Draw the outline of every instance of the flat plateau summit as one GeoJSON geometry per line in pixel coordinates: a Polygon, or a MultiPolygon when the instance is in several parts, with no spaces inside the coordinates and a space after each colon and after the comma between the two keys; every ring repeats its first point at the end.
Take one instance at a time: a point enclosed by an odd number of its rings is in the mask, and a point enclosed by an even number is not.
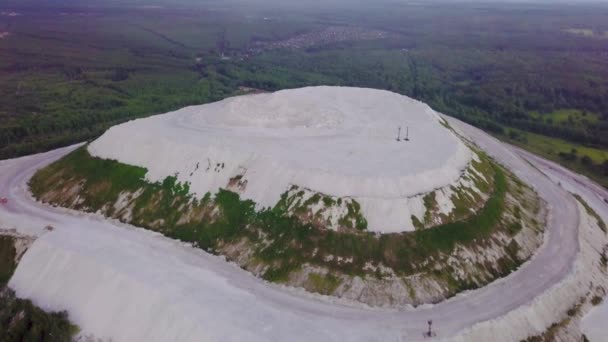
{"type": "Polygon", "coordinates": [[[329,196],[354,199],[359,202],[372,231],[396,231],[411,230],[411,198],[449,185],[458,180],[474,154],[450,129],[443,125],[443,119],[426,104],[392,92],[362,88],[320,86],[233,97],[210,104],[188,107],[169,113],[132,121],[113,127],[87,147],[91,155],[147,168],[147,180],[159,181],[168,176],[177,176],[178,182],[189,183],[192,194],[201,198],[208,192],[213,194],[237,178],[243,184],[239,192],[242,197],[253,200],[259,208],[272,206],[293,186],[329,196]],[[407,133],[410,141],[403,140],[407,133]]]}

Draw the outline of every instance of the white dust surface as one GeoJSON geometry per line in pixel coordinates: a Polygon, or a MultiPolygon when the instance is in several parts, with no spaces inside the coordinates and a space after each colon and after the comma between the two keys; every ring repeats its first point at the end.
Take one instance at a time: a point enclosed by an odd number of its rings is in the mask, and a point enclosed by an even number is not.
{"type": "Polygon", "coordinates": [[[320,86],[278,91],[273,93],[238,96],[210,104],[188,107],[169,113],[132,121],[113,127],[87,147],[92,155],[146,168],[148,181],[160,181],[175,174],[180,182],[189,182],[191,190],[198,198],[226,187],[231,178],[241,174],[248,184],[240,196],[255,201],[258,207],[274,206],[292,184],[327,195],[353,198],[360,202],[370,230],[382,232],[414,230],[406,199],[450,184],[458,180],[472,158],[472,152],[453,132],[442,125],[442,119],[426,104],[392,92],[361,88],[320,86]],[[396,141],[399,125],[402,129],[402,138],[409,129],[409,141],[396,141]]]}

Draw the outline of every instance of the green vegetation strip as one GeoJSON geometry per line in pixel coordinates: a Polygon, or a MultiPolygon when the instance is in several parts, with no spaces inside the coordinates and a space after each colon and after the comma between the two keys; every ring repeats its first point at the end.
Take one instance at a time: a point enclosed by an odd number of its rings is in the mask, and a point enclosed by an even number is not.
{"type": "Polygon", "coordinates": [[[582,197],[577,194],[572,193],[572,194],[584,207],[587,213],[594,218],[597,222],[598,226],[604,233],[608,233],[608,229],[605,222],[602,219],[597,213],[589,205],[582,197]]]}
{"type": "Polygon", "coordinates": [[[14,241],[12,237],[8,236],[0,236],[0,288],[7,284],[14,271],[16,267],[15,262],[16,251],[14,245],[14,241]]]}
{"type": "MultiPolygon", "coordinates": [[[[142,192],[135,200],[131,223],[160,231],[170,237],[193,243],[212,253],[221,253],[222,247],[244,241],[251,245],[256,260],[270,266],[263,276],[270,281],[285,281],[291,272],[307,263],[314,264],[353,275],[365,273],[365,263],[380,264],[390,267],[399,275],[410,275],[425,269],[429,257],[452,252],[457,244],[464,245],[481,242],[492,234],[499,225],[499,220],[504,209],[507,184],[504,172],[500,167],[492,165],[494,173],[494,191],[478,214],[463,221],[445,224],[434,228],[405,233],[379,234],[362,231],[341,232],[314,228],[311,224],[305,224],[288,214],[283,204],[257,211],[254,202],[240,199],[238,194],[221,189],[213,198],[208,194],[200,201],[187,194],[188,186],[177,183],[174,177],[169,177],[162,182],[150,184],[144,180],[145,169],[89,156],[86,148],[82,148],[39,172],[31,179],[31,188],[38,198],[48,192],[61,191],[68,183],[81,184],[82,188],[78,195],[85,198],[80,207],[94,212],[105,206],[112,207],[122,191],[142,192]],[[202,212],[210,208],[218,208],[219,216],[202,215],[200,220],[184,223],[178,223],[187,210],[202,212]],[[163,223],[159,225],[153,224],[160,219],[163,223]]],[[[73,199],[65,197],[64,202],[56,198],[55,204],[72,205],[73,199]]]]}
{"type": "Polygon", "coordinates": [[[309,280],[314,288],[318,293],[325,294],[330,294],[334,292],[336,288],[340,285],[340,280],[336,277],[330,274],[324,275],[317,274],[312,272],[309,276],[309,280]]]}

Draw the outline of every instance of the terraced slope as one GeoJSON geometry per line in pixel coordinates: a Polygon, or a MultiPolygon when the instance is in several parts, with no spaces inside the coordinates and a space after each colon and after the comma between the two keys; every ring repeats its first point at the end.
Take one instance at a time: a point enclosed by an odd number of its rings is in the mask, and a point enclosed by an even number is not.
{"type": "Polygon", "coordinates": [[[258,209],[255,202],[243,199],[230,187],[238,187],[239,180],[231,180],[226,188],[198,199],[190,193],[189,185],[180,183],[172,176],[154,184],[146,180],[146,169],[91,156],[84,147],[38,172],[29,183],[34,194],[42,202],[92,212],[98,212],[190,243],[212,253],[224,255],[249,271],[268,280],[306,288],[310,291],[354,299],[372,305],[398,305],[437,302],[466,289],[477,288],[511,272],[529,258],[542,241],[544,214],[541,203],[536,194],[507,171],[481,153],[468,178],[486,191],[472,192],[470,187],[450,187],[455,205],[449,215],[443,214],[433,193],[427,194],[425,217],[416,231],[380,234],[366,230],[364,217],[356,200],[326,196],[291,187],[274,207],[258,209]],[[480,201],[481,206],[475,210],[463,210],[480,201]],[[341,216],[323,217],[328,213],[342,212],[341,216]]]}

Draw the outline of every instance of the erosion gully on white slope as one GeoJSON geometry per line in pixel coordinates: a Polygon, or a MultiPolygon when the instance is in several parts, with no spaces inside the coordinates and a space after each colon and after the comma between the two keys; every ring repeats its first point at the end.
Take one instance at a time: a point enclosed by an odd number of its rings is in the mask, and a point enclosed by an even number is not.
{"type": "MultiPolygon", "coordinates": [[[[408,310],[380,310],[334,303],[332,299],[283,288],[260,280],[217,257],[150,232],[93,216],[45,206],[36,202],[29,196],[26,183],[36,169],[67,153],[68,148],[0,163],[0,192],[10,197],[10,203],[0,209],[0,223],[39,237],[24,256],[9,284],[22,297],[30,298],[45,309],[67,309],[72,319],[87,333],[116,341],[219,340],[224,341],[261,340],[290,341],[421,340],[428,319],[432,319],[439,339],[453,336],[479,322],[499,317],[516,308],[528,303],[568,275],[578,250],[577,233],[578,212],[573,199],[566,192],[519,157],[516,152],[476,129],[450,118],[451,125],[473,140],[481,147],[535,188],[548,203],[550,211],[546,241],[534,257],[516,272],[483,288],[459,295],[440,304],[408,310]],[[57,229],[47,233],[42,227],[50,223],[57,229]]],[[[606,209],[589,199],[591,205],[605,217],[606,209]]],[[[531,159],[535,166],[542,170],[547,166],[531,159]]],[[[581,193],[587,199],[588,188],[581,193]]],[[[584,187],[575,183],[572,187],[584,187]]]]}

